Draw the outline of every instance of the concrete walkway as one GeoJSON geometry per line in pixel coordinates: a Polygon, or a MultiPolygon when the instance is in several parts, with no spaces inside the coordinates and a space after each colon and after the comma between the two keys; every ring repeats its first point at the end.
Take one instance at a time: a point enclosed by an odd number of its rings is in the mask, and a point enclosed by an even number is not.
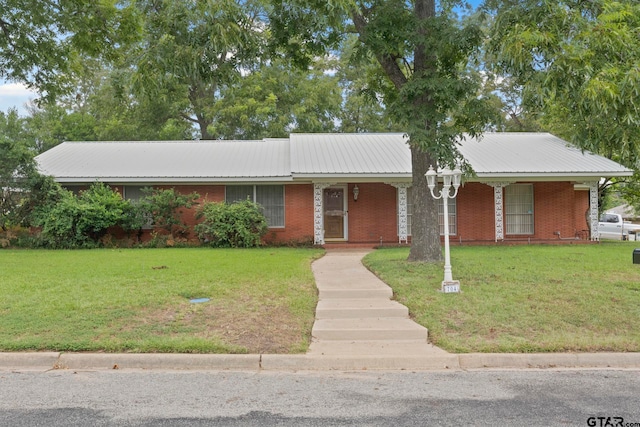
{"type": "Polygon", "coordinates": [[[314,356],[353,358],[372,357],[392,359],[421,358],[429,357],[440,360],[443,367],[452,355],[428,343],[428,330],[409,319],[408,308],[392,300],[392,289],[362,265],[361,260],[369,251],[363,250],[329,250],[325,256],[311,265],[319,292],[319,299],[312,334],[313,339],[308,354],[314,356]]]}

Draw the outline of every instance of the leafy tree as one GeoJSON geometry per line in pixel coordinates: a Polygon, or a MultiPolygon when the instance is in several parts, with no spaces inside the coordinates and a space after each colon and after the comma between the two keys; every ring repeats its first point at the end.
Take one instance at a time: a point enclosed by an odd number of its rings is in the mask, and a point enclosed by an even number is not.
{"type": "Polygon", "coordinates": [[[334,64],[316,60],[311,70],[305,71],[292,67],[284,61],[275,60],[249,73],[232,85],[222,89],[220,98],[212,103],[213,123],[210,127],[215,134],[226,139],[258,139],[266,137],[287,137],[290,132],[331,132],[335,130],[335,123],[340,113],[342,97],[337,78],[326,71],[334,64]]]}
{"type": "Polygon", "coordinates": [[[257,18],[256,6],[252,1],[212,0],[201,1],[179,0],[139,0],[135,2],[144,17],[143,43],[129,54],[135,70],[133,81],[138,93],[151,97],[167,97],[174,100],[180,107],[180,117],[191,122],[199,128],[201,139],[215,139],[220,136],[210,131],[213,115],[211,110],[212,102],[220,96],[220,92],[240,78],[243,71],[253,69],[259,60],[264,31],[257,18]]]}
{"type": "Polygon", "coordinates": [[[42,153],[65,141],[91,141],[97,139],[96,130],[97,125],[95,117],[86,112],[74,111],[67,110],[62,106],[55,103],[43,103],[39,106],[35,105],[28,106],[28,116],[24,118],[23,127],[25,133],[36,153],[42,153]]]}
{"type": "Polygon", "coordinates": [[[357,37],[351,35],[343,42],[337,62],[337,75],[340,80],[340,85],[343,91],[344,101],[339,116],[339,131],[348,133],[398,131],[403,131],[398,126],[394,125],[393,121],[383,103],[383,93],[389,91],[387,87],[390,83],[380,68],[375,58],[368,52],[359,50],[357,37]]]}
{"type": "Polygon", "coordinates": [[[555,1],[519,0],[487,0],[487,8],[495,14],[488,49],[493,56],[497,71],[512,75],[515,82],[524,88],[524,96],[538,106],[546,127],[580,147],[601,154],[635,169],[639,168],[640,138],[640,44],[638,40],[640,25],[640,3],[634,0],[555,1]]]}
{"type": "Polygon", "coordinates": [[[501,132],[537,132],[543,130],[543,125],[537,107],[528,100],[523,97],[523,88],[508,76],[497,75],[486,70],[476,71],[482,74],[484,82],[482,90],[482,96],[487,99],[494,112],[489,126],[490,130],[501,132]]]}
{"type": "MultiPolygon", "coordinates": [[[[599,153],[637,171],[631,180],[621,180],[620,191],[631,204],[640,207],[638,184],[640,180],[640,99],[638,89],[640,85],[640,44],[637,39],[640,32],[640,3],[632,0],[558,1],[529,1],[487,0],[487,8],[496,15],[491,28],[491,41],[488,48],[498,72],[511,74],[515,82],[523,87],[523,95],[540,114],[540,122],[548,130],[570,141],[580,148],[599,153]]],[[[599,191],[601,205],[615,179],[600,185],[599,191]]]]}
{"type": "Polygon", "coordinates": [[[0,228],[4,231],[11,225],[19,225],[23,219],[22,206],[24,195],[27,190],[27,180],[37,173],[33,159],[34,153],[30,146],[24,130],[24,120],[18,116],[17,110],[12,109],[5,113],[0,111],[0,228]]]}
{"type": "Polygon", "coordinates": [[[435,0],[417,0],[410,2],[395,0],[348,1],[272,0],[271,25],[275,45],[302,65],[307,65],[312,57],[324,54],[351,32],[358,35],[359,47],[374,56],[389,83],[383,86],[384,101],[395,123],[407,131],[412,155],[414,221],[412,225],[412,243],[409,259],[416,261],[436,261],[442,258],[437,217],[437,203],[430,195],[424,175],[430,166],[451,166],[461,159],[455,143],[466,133],[473,137],[481,133],[489,119],[490,110],[486,101],[477,95],[482,82],[467,70],[470,61],[478,52],[483,36],[480,26],[473,19],[459,20],[452,10],[463,2],[442,0],[437,10],[435,0]]]}
{"type": "Polygon", "coordinates": [[[126,75],[127,70],[111,70],[101,81],[94,93],[88,100],[88,111],[96,120],[96,139],[101,140],[180,140],[193,139],[194,133],[192,123],[180,117],[180,107],[170,96],[164,95],[151,97],[137,94],[128,83],[126,75]]]}
{"type": "Polygon", "coordinates": [[[119,0],[0,0],[0,78],[23,82],[36,89],[48,99],[54,98],[68,89],[69,78],[79,65],[78,59],[81,54],[93,56],[103,55],[108,58],[114,57],[118,46],[133,41],[138,35],[138,23],[134,8],[121,5],[119,0]]]}
{"type": "Polygon", "coordinates": [[[72,91],[69,95],[59,96],[57,103],[43,102],[29,107],[27,116],[23,121],[24,131],[39,154],[65,141],[134,140],[172,140],[193,139],[192,124],[184,120],[174,118],[175,114],[174,104],[166,98],[137,97],[123,81],[119,70],[112,70],[100,61],[91,60],[86,63],[96,67],[77,77],[72,91]]]}

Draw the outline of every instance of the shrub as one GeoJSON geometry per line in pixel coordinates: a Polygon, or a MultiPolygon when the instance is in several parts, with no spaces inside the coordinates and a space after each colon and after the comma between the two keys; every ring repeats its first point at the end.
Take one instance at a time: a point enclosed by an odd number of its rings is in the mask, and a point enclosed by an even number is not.
{"type": "Polygon", "coordinates": [[[179,238],[188,235],[188,228],[181,218],[183,208],[190,208],[198,203],[195,201],[200,198],[199,194],[194,192],[186,195],[178,193],[175,188],[167,189],[145,188],[142,190],[145,195],[137,204],[139,211],[133,213],[135,222],[141,219],[150,219],[152,224],[156,230],[162,230],[175,238],[179,238]]]}
{"type": "Polygon", "coordinates": [[[64,190],[57,192],[55,202],[49,203],[39,207],[33,221],[35,225],[41,227],[41,238],[44,246],[55,248],[78,248],[98,246],[100,240],[106,233],[108,228],[121,223],[124,213],[128,208],[129,202],[122,199],[121,195],[102,183],[95,183],[88,190],[84,191],[77,197],[71,192],[64,190]]]}
{"type": "Polygon", "coordinates": [[[198,210],[196,218],[204,220],[195,226],[195,230],[201,241],[213,247],[255,247],[260,246],[262,237],[267,233],[268,228],[266,218],[262,213],[259,205],[248,200],[231,204],[210,202],[205,204],[198,210]]]}

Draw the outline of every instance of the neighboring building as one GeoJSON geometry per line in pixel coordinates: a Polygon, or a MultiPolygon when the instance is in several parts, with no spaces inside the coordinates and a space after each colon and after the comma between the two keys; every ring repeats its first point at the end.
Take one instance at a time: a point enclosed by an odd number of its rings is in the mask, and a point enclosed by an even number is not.
{"type": "MultiPolygon", "coordinates": [[[[383,134],[291,134],[289,138],[250,141],[66,142],[36,157],[41,171],[52,176],[61,184],[70,188],[85,187],[96,181],[102,181],[118,189],[127,198],[138,198],[142,187],[174,187],[183,193],[198,192],[203,200],[231,202],[249,197],[262,205],[270,226],[266,240],[286,241],[310,238],[317,244],[332,242],[367,243],[405,243],[411,240],[411,155],[403,133],[383,134]]],[[[509,241],[542,242],[568,238],[597,239],[597,185],[601,178],[632,176],[632,171],[604,157],[581,151],[555,136],[544,133],[488,133],[480,140],[466,139],[458,149],[474,169],[475,176],[466,178],[456,199],[450,200],[449,212],[452,241],[475,243],[509,241]]],[[[186,220],[194,223],[192,211],[186,220]]]]}

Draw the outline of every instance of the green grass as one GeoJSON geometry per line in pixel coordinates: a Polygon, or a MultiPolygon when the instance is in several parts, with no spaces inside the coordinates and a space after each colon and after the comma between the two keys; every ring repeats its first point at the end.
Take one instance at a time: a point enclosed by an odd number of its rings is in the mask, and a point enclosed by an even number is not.
{"type": "Polygon", "coordinates": [[[406,262],[408,249],[388,249],[375,251],[365,258],[365,264],[394,289],[395,299],[408,306],[413,319],[428,328],[430,341],[451,352],[550,352],[573,351],[640,351],[640,265],[631,264],[633,249],[640,246],[637,242],[604,242],[596,245],[452,247],[451,254],[454,279],[461,281],[462,294],[446,294],[439,292],[443,274],[443,265],[406,262]]]}
{"type": "MultiPolygon", "coordinates": [[[[318,296],[309,264],[323,252],[305,249],[216,250],[201,248],[177,249],[56,251],[34,250],[0,250],[0,351],[48,350],[63,351],[230,353],[286,353],[306,351],[318,296]],[[206,304],[191,304],[190,298],[211,298],[206,304]]],[[[631,263],[633,249],[640,244],[603,242],[599,245],[452,247],[453,277],[461,281],[462,294],[444,294],[439,292],[443,266],[406,262],[408,248],[376,250],[365,258],[365,264],[394,288],[395,298],[409,307],[412,318],[428,328],[431,342],[453,352],[640,351],[640,266],[631,263]]]]}
{"type": "Polygon", "coordinates": [[[44,350],[67,351],[228,353],[261,352],[301,352],[307,349],[317,301],[317,292],[310,269],[310,262],[323,252],[317,250],[297,249],[218,250],[201,248],[180,249],[51,251],[41,250],[0,250],[0,351],[44,350]],[[210,302],[194,305],[188,300],[202,297],[210,298],[210,302]]]}

